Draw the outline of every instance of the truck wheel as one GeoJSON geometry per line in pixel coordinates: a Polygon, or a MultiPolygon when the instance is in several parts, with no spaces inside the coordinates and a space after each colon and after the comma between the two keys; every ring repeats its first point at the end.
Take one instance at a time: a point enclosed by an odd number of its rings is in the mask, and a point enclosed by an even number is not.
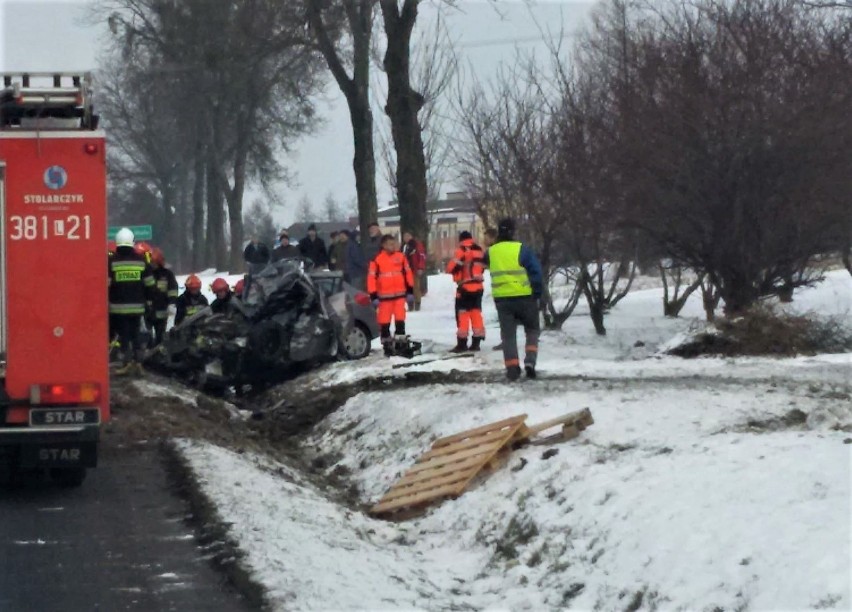
{"type": "Polygon", "coordinates": [[[58,484],[63,487],[79,487],[85,479],[86,475],[86,468],[78,467],[72,468],[52,468],[50,471],[51,478],[58,484]]]}

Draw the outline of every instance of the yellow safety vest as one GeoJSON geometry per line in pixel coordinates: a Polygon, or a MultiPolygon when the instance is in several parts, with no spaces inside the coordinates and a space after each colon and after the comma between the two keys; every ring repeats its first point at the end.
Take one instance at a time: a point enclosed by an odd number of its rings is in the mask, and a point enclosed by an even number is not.
{"type": "Polygon", "coordinates": [[[520,254],[522,243],[513,241],[501,241],[491,246],[488,251],[489,267],[492,280],[492,294],[494,298],[522,297],[532,295],[532,289],[526,269],[520,263],[520,254]]]}

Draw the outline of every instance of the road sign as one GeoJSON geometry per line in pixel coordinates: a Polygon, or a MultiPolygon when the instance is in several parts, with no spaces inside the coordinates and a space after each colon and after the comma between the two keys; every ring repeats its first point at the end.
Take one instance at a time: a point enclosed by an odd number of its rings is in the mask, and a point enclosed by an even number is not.
{"type": "Polygon", "coordinates": [[[108,240],[114,240],[117,233],[122,227],[128,227],[133,233],[136,240],[153,240],[153,230],[151,225],[137,225],[135,226],[110,226],[108,229],[108,240]]]}

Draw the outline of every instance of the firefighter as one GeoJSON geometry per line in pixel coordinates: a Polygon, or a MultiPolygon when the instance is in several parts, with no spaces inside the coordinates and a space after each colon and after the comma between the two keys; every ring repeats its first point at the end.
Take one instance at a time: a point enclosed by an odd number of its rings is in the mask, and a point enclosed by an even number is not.
{"type": "MultiPolygon", "coordinates": [[[[109,348],[110,360],[112,360],[113,352],[120,353],[120,349],[121,345],[117,333],[117,329],[114,318],[114,315],[110,313],[108,318],[109,340],[109,348]]],[[[114,257],[116,249],[116,245],[114,240],[109,240],[107,244],[108,250],[108,258],[111,267],[112,258],[114,257]]]]}
{"type": "Polygon", "coordinates": [[[134,250],[134,233],[125,227],[120,229],[116,235],[116,247],[115,254],[108,258],[109,266],[109,311],[113,318],[122,348],[123,365],[115,372],[118,374],[141,373],[141,366],[138,361],[142,347],[139,332],[142,318],[150,305],[155,285],[155,280],[151,269],[143,257],[134,250]]]}
{"type": "Polygon", "coordinates": [[[507,378],[511,381],[517,380],[521,373],[517,344],[517,327],[520,323],[524,328],[526,338],[524,363],[527,378],[536,378],[536,366],[540,328],[538,304],[543,288],[541,267],[535,255],[529,247],[514,239],[515,223],[512,218],[499,221],[497,242],[488,249],[484,263],[489,267],[492,281],[492,293],[498,313],[507,378]]]}
{"type": "Polygon", "coordinates": [[[175,326],[179,325],[184,319],[192,316],[210,304],[207,299],[201,292],[202,283],[199,277],[193,274],[186,279],[185,285],[186,289],[184,293],[180,295],[176,303],[175,326]]]}
{"type": "Polygon", "coordinates": [[[233,292],[225,279],[221,278],[216,278],[212,283],[210,287],[216,298],[210,305],[211,309],[214,314],[220,314],[231,315],[237,308],[233,299],[233,292]]]}
{"type": "Polygon", "coordinates": [[[233,291],[236,298],[242,301],[244,291],[245,287],[245,279],[241,277],[234,286],[233,291]]]}
{"type": "Polygon", "coordinates": [[[152,346],[157,346],[163,341],[168,320],[170,314],[176,314],[176,304],[178,296],[178,285],[174,273],[166,267],[165,255],[160,248],[153,248],[151,252],[151,261],[155,283],[155,291],[153,297],[153,306],[149,323],[149,328],[153,330],[152,346]]]}
{"type": "Polygon", "coordinates": [[[402,343],[406,341],[405,330],[406,302],[413,304],[413,288],[414,280],[412,271],[404,254],[399,251],[396,238],[391,235],[384,235],[381,240],[381,250],[369,264],[367,279],[367,289],[373,303],[378,308],[377,319],[380,326],[380,336],[385,355],[390,356],[394,354],[394,340],[390,331],[392,318],[394,322],[397,342],[402,343]]]}
{"type": "Polygon", "coordinates": [[[451,274],[457,287],[455,306],[457,329],[457,345],[450,352],[459,353],[468,350],[467,340],[469,331],[472,327],[471,351],[479,351],[481,342],[485,339],[485,329],[482,314],[482,301],[484,289],[484,250],[474,242],[471,232],[463,231],[459,235],[459,245],[447,266],[447,272],[451,274]]]}

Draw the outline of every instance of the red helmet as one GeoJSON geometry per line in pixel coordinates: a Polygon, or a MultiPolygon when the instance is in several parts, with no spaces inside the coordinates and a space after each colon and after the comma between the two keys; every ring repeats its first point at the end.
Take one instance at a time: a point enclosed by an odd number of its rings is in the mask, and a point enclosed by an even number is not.
{"type": "Polygon", "coordinates": [[[159,266],[165,266],[165,257],[163,252],[159,247],[154,247],[151,252],[151,261],[155,264],[159,266]]]}
{"type": "Polygon", "coordinates": [[[226,280],[220,277],[215,279],[212,283],[210,289],[215,293],[222,291],[229,291],[230,288],[226,280]]]}
{"type": "Polygon", "coordinates": [[[140,241],[135,244],[133,248],[136,253],[142,255],[149,253],[151,253],[152,249],[151,245],[144,241],[140,241]]]}
{"type": "Polygon", "coordinates": [[[108,247],[108,253],[110,253],[114,254],[116,250],[116,243],[114,240],[110,240],[107,245],[108,247]]]}
{"type": "Polygon", "coordinates": [[[202,284],[201,279],[197,276],[193,274],[189,276],[186,280],[185,285],[187,289],[201,289],[202,284]]]}
{"type": "Polygon", "coordinates": [[[244,279],[239,279],[241,280],[238,280],[234,287],[234,292],[239,295],[242,295],[244,288],[245,284],[244,279]]]}

